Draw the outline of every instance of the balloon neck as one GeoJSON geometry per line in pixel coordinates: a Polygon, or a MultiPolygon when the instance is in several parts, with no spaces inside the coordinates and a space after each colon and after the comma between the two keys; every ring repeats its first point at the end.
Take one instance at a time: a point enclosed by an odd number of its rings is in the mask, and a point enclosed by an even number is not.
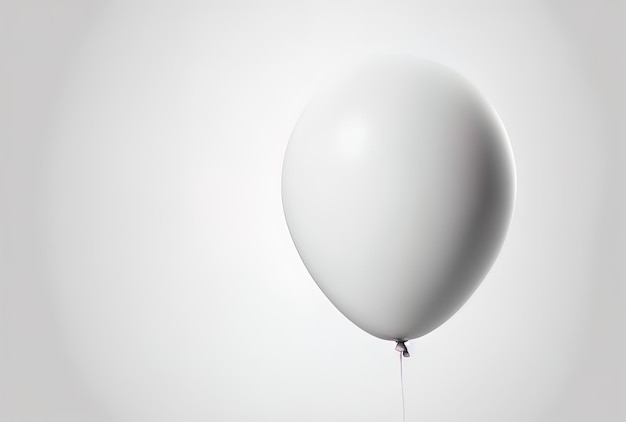
{"type": "Polygon", "coordinates": [[[406,358],[410,357],[408,350],[404,341],[397,340],[395,350],[402,353],[402,356],[406,358]]]}

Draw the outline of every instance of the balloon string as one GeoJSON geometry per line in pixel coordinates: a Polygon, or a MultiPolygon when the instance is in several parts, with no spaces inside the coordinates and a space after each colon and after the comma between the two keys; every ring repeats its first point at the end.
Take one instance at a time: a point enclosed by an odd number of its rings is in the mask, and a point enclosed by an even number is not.
{"type": "Polygon", "coordinates": [[[405,422],[405,399],[404,392],[403,369],[403,364],[402,360],[404,356],[405,358],[410,357],[410,355],[406,346],[405,342],[401,340],[397,340],[397,344],[396,345],[395,350],[399,352],[400,364],[400,378],[401,384],[402,404],[402,408],[403,422],[405,422]]]}
{"type": "Polygon", "coordinates": [[[401,384],[402,404],[402,418],[403,422],[406,422],[405,407],[404,385],[403,378],[403,361],[402,363],[403,356],[403,352],[399,352],[400,364],[400,378],[401,384]]]}

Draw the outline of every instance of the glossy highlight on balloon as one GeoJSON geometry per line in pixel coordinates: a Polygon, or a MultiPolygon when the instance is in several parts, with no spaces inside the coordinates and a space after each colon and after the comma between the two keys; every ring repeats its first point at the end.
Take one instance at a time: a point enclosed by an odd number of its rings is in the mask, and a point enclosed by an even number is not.
{"type": "Polygon", "coordinates": [[[298,253],[311,276],[330,301],[352,322],[370,334],[386,340],[407,341],[424,335],[443,324],[466,302],[487,274],[501,249],[513,212],[515,193],[515,171],[511,147],[501,120],[476,88],[455,72],[441,65],[420,59],[394,57],[372,60],[346,73],[321,89],[304,110],[291,134],[284,160],[282,178],[282,195],[285,218],[298,253]]]}

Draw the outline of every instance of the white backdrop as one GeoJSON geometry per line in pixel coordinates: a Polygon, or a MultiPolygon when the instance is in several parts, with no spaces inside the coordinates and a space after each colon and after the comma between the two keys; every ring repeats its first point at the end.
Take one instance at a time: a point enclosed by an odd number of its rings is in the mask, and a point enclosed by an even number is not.
{"type": "Polygon", "coordinates": [[[346,421],[401,421],[398,357],[391,344],[361,332],[333,308],[309,277],[290,240],[281,209],[280,182],[282,158],[292,127],[318,82],[327,73],[363,55],[392,52],[422,56],[447,64],[473,81],[496,108],[506,126],[517,161],[518,195],[512,226],[500,257],[480,288],[459,313],[434,332],[409,344],[412,357],[404,362],[407,421],[619,421],[624,419],[626,332],[624,277],[624,124],[624,6],[622,2],[453,2],[370,1],[98,2],[2,1],[0,32],[0,421],[346,421]]]}

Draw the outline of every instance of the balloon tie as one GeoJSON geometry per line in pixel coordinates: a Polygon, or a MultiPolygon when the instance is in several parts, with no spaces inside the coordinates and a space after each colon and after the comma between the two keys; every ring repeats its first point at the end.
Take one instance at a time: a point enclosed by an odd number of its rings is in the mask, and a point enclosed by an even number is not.
{"type": "Polygon", "coordinates": [[[410,355],[406,346],[405,342],[400,340],[397,340],[397,343],[395,349],[396,351],[401,352],[402,356],[406,358],[410,357],[410,355]]]}

